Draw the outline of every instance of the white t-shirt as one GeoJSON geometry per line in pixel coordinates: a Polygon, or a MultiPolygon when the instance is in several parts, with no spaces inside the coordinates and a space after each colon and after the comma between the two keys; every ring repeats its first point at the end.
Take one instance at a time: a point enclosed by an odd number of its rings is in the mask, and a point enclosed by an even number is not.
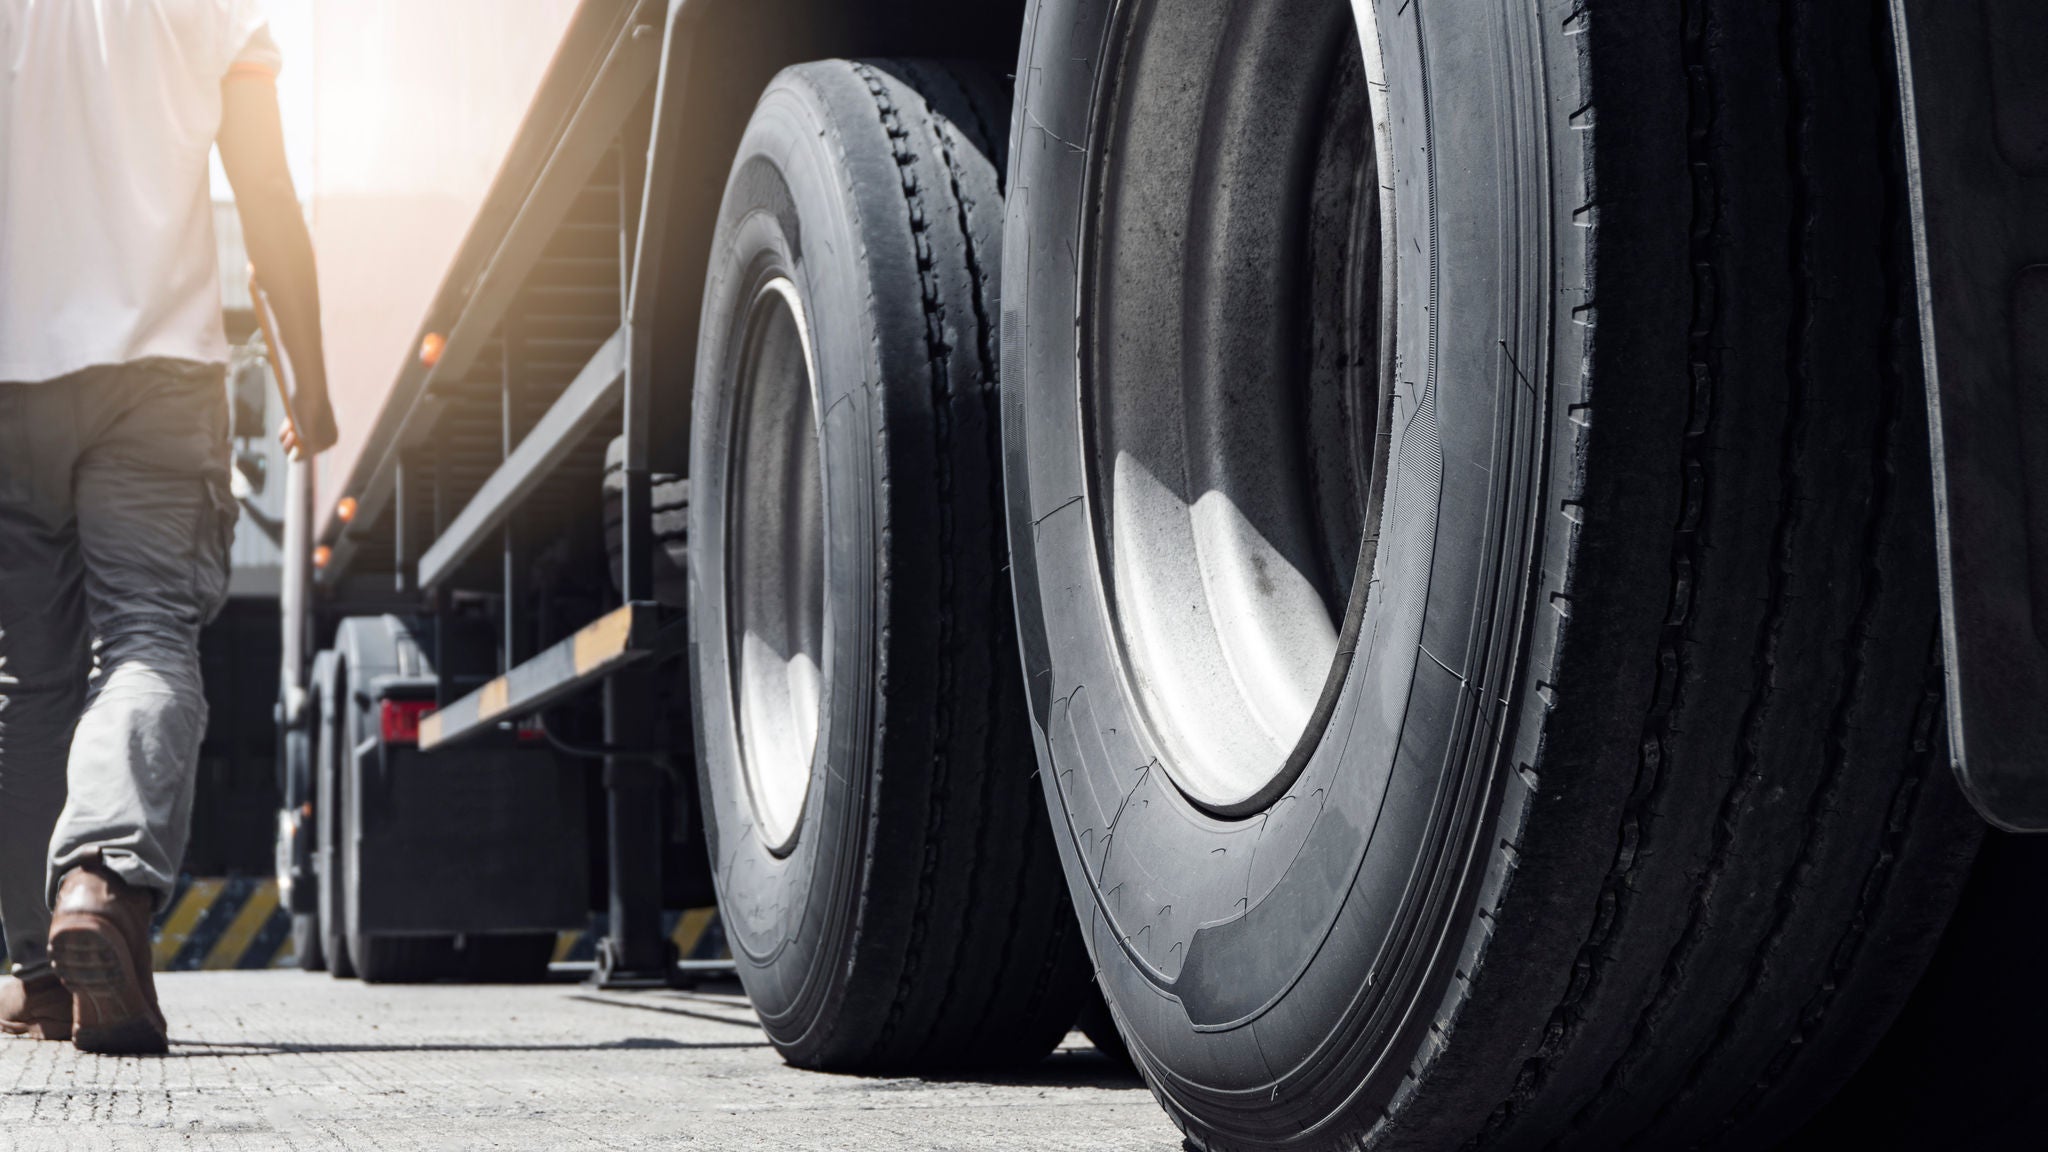
{"type": "Polygon", "coordinates": [[[0,0],[0,136],[0,382],[49,381],[92,366],[163,356],[207,363],[227,360],[209,183],[209,159],[222,118],[221,82],[237,65],[276,71],[279,61],[258,0],[0,0]]]}

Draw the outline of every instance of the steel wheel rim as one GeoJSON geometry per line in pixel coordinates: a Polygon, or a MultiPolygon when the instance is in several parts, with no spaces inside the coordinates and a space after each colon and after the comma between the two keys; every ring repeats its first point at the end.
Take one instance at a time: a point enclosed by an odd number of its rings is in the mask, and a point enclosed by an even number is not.
{"type": "Polygon", "coordinates": [[[1377,47],[1369,20],[1362,35],[1350,6],[1331,0],[1320,22],[1349,30],[1318,76],[1302,54],[1302,5],[1281,0],[1211,0],[1193,5],[1126,4],[1114,32],[1125,61],[1098,100],[1091,193],[1083,222],[1081,412],[1101,606],[1116,639],[1118,671],[1165,772],[1189,801],[1219,817],[1247,816],[1284,794],[1322,738],[1366,619],[1384,485],[1391,378],[1393,253],[1374,157],[1383,132],[1365,74],[1377,47]]]}
{"type": "Polygon", "coordinates": [[[754,813],[757,834],[779,855],[794,847],[809,793],[818,742],[829,629],[825,585],[824,506],[815,363],[808,317],[795,286],[785,275],[768,278],[752,297],[742,330],[730,454],[726,636],[734,686],[733,706],[742,781],[754,813]]]}

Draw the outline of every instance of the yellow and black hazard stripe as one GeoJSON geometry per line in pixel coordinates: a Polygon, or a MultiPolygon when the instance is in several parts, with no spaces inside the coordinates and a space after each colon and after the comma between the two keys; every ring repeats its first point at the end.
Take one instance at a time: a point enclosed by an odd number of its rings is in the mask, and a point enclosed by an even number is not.
{"type": "Polygon", "coordinates": [[[155,924],[152,945],[154,965],[158,971],[243,970],[293,966],[296,959],[291,940],[291,915],[281,906],[276,880],[245,877],[210,878],[183,877],[155,924]]]}
{"type": "Polygon", "coordinates": [[[661,644],[664,628],[676,622],[658,603],[636,602],[623,605],[466,696],[422,717],[417,738],[421,751],[431,751],[491,727],[502,721],[531,714],[580,685],[589,684],[632,662],[655,654],[661,644]]]}
{"type": "MultiPolygon", "coordinates": [[[[678,958],[686,960],[719,960],[731,958],[727,940],[716,908],[706,907],[664,913],[663,929],[678,948],[678,958]]],[[[607,916],[593,913],[586,930],[560,932],[552,960],[556,963],[595,961],[597,943],[606,933],[607,916]]]]}
{"type": "MultiPolygon", "coordinates": [[[[152,943],[154,966],[159,972],[243,970],[292,967],[296,962],[290,913],[281,906],[277,884],[270,878],[182,876],[172,897],[155,920],[152,943]]],[[[664,930],[677,946],[679,958],[689,960],[722,960],[731,956],[716,908],[705,907],[664,913],[664,930]]],[[[594,961],[597,943],[606,933],[606,916],[594,913],[584,930],[560,932],[552,959],[556,963],[594,961]]],[[[0,941],[0,971],[4,971],[7,958],[4,943],[0,941]]]]}
{"type": "MultiPolygon", "coordinates": [[[[182,877],[153,925],[152,950],[154,967],[159,971],[260,969],[292,966],[296,959],[291,940],[291,915],[281,907],[275,879],[195,877],[182,877]]],[[[10,963],[4,944],[0,942],[0,972],[10,963]]]]}

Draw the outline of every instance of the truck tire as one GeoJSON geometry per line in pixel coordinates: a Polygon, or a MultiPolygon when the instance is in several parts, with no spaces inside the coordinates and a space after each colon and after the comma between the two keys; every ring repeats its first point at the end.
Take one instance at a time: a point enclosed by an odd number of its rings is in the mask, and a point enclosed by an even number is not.
{"type": "Polygon", "coordinates": [[[784,70],[762,95],[732,167],[710,257],[695,388],[689,541],[698,760],[720,908],[739,974],[771,1040],[797,1066],[864,1071],[1010,1065],[1042,1058],[1064,1035],[1086,990],[1085,960],[1034,784],[1005,578],[995,395],[1002,83],[979,68],[915,61],[825,61],[784,70]]]}
{"type": "Polygon", "coordinates": [[[443,936],[401,936],[352,933],[349,938],[349,947],[354,967],[363,982],[374,984],[400,984],[423,983],[454,977],[459,970],[454,939],[443,936]]]}
{"type": "Polygon", "coordinates": [[[324,971],[327,966],[318,913],[321,895],[318,874],[317,824],[309,827],[303,822],[317,807],[322,714],[327,698],[321,683],[332,679],[332,653],[322,652],[311,663],[304,718],[285,735],[285,778],[280,789],[282,807],[276,851],[281,898],[292,919],[293,964],[303,971],[324,971]]]}
{"type": "Polygon", "coordinates": [[[338,696],[341,716],[335,815],[338,843],[330,858],[338,863],[339,921],[329,934],[343,936],[348,972],[368,983],[407,983],[433,980],[454,974],[454,942],[452,937],[375,935],[359,932],[353,917],[358,905],[355,869],[356,840],[351,825],[360,749],[378,739],[379,719],[366,687],[381,676],[430,676],[433,670],[404,621],[392,616],[350,618],[341,624],[336,635],[338,696]]]}
{"type": "Polygon", "coordinates": [[[342,701],[347,698],[338,660],[330,650],[315,658],[312,689],[318,708],[315,724],[314,794],[316,830],[315,871],[319,888],[316,927],[321,944],[320,950],[329,974],[338,979],[354,978],[356,974],[348,953],[343,913],[346,897],[343,815],[345,806],[340,802],[342,778],[342,701]]]}
{"type": "MultiPolygon", "coordinates": [[[[679,609],[686,608],[689,480],[658,472],[651,479],[650,498],[653,588],[657,602],[679,609]]],[[[622,435],[607,443],[602,481],[604,541],[612,587],[616,593],[623,589],[623,502],[625,441],[622,435]]]]}
{"type": "Polygon", "coordinates": [[[2019,1149],[2040,1145],[2040,1107],[2048,1095],[2048,1052],[2039,1039],[2048,1032],[2048,1000],[2040,992],[2039,958],[2048,952],[2048,921],[2040,914],[2040,894],[2048,884],[2048,836],[1988,832],[1970,877],[1936,953],[1907,1004],[1875,1052],[1827,1107],[1777,1152],[1827,1152],[1851,1148],[2019,1149]]]}
{"type": "Polygon", "coordinates": [[[325,971],[328,966],[318,913],[301,913],[292,915],[291,936],[296,966],[304,971],[312,972],[325,971]]]}
{"type": "Polygon", "coordinates": [[[1074,1027],[1085,1035],[1101,1055],[1111,1063],[1118,1072],[1126,1075],[1135,1074],[1136,1068],[1129,1049],[1118,1032],[1113,1016],[1105,999],[1099,991],[1094,991],[1085,1001],[1074,1027]]]}
{"type": "Polygon", "coordinates": [[[460,978],[468,983],[534,983],[543,981],[548,977],[550,964],[558,939],[552,933],[517,933],[468,936],[460,941],[457,958],[460,978]]]}
{"type": "Polygon", "coordinates": [[[1005,250],[1003,434],[1021,648],[1055,834],[1099,978],[1142,1073],[1196,1149],[1765,1148],[1827,1099],[1881,1035],[1934,947],[1980,836],[1945,767],[1928,465],[1907,218],[1885,4],[1809,0],[1187,1],[1033,0],[1018,67],[1005,250]]]}

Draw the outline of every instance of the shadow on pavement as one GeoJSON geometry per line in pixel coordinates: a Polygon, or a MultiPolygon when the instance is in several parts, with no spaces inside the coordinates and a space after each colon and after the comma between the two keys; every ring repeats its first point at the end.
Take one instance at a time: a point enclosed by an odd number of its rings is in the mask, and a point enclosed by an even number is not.
{"type": "Polygon", "coordinates": [[[416,1043],[356,1044],[284,1043],[215,1043],[172,1039],[168,1058],[219,1057],[237,1056],[256,1057],[315,1054],[401,1052],[498,1053],[535,1052],[594,1052],[610,1050],[736,1050],[768,1047],[767,1041],[686,1042],[662,1038],[629,1037],[605,1042],[576,1044],[416,1043]]]}
{"type": "Polygon", "coordinates": [[[921,1077],[921,1082],[940,1083],[973,1083],[1006,1086],[1039,1087],[1094,1087],[1112,1089],[1143,1089],[1143,1081],[1129,1066],[1110,1058],[1093,1048],[1064,1048],[1055,1051],[1037,1064],[1024,1069],[986,1073],[966,1072],[921,1077]]]}
{"type": "MultiPolygon", "coordinates": [[[[759,1031],[759,1026],[749,1010],[744,1020],[672,1005],[636,1000],[619,999],[606,996],[578,994],[568,998],[575,1001],[606,1006],[675,1015],[759,1031]]],[[[713,1001],[710,1006],[723,1006],[713,1001]]]]}

